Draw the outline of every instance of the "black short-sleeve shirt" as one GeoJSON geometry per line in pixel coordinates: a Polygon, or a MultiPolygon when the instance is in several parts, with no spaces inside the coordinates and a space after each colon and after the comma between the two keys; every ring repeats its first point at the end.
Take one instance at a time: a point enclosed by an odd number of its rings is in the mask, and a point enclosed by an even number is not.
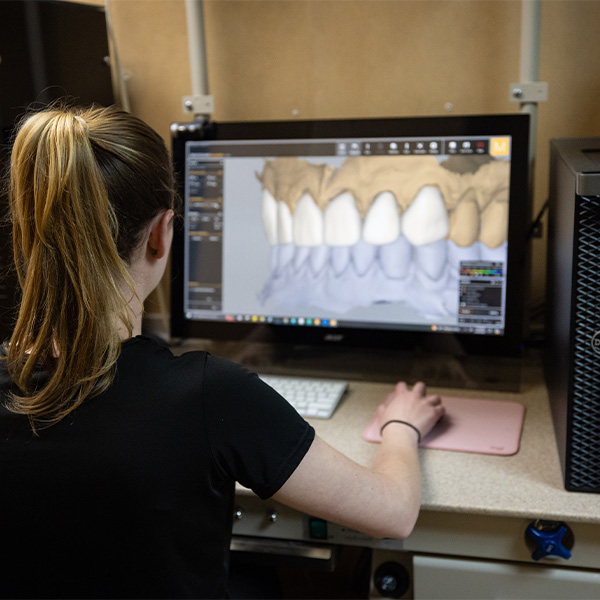
{"type": "Polygon", "coordinates": [[[3,523],[0,544],[0,594],[4,597],[108,597],[216,598],[226,595],[226,574],[236,480],[265,499],[275,493],[293,472],[314,440],[314,430],[289,404],[251,372],[235,364],[200,351],[176,356],[153,340],[139,336],[124,343],[113,385],[105,393],[87,400],[63,420],[33,436],[25,417],[8,412],[3,404],[11,388],[4,361],[0,361],[0,509],[3,523]]]}

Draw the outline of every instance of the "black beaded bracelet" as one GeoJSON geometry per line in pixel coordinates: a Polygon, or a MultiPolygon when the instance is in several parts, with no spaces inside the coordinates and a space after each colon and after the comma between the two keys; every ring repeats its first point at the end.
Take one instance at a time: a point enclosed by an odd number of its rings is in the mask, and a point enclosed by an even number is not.
{"type": "Polygon", "coordinates": [[[421,440],[421,434],[418,428],[412,424],[408,422],[401,420],[389,420],[381,426],[380,431],[380,436],[383,432],[384,428],[388,425],[392,423],[399,423],[407,426],[411,428],[417,433],[418,439],[418,444],[420,444],[421,440]]]}

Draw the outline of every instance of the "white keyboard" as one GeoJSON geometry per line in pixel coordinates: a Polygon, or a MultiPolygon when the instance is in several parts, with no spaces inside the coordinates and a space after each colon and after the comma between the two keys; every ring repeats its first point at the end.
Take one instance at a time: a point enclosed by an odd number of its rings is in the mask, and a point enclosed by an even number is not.
{"type": "Polygon", "coordinates": [[[273,388],[280,394],[303,416],[327,419],[331,416],[347,388],[347,382],[338,380],[316,379],[301,377],[270,375],[260,375],[261,379],[273,388]]]}

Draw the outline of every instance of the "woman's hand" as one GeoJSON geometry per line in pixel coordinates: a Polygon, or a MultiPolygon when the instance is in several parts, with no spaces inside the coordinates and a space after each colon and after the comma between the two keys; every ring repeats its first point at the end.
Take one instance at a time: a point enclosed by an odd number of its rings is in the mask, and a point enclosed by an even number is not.
{"type": "Polygon", "coordinates": [[[427,394],[425,384],[421,382],[416,383],[411,390],[405,382],[399,382],[394,389],[378,407],[377,411],[380,427],[389,421],[398,420],[409,423],[419,430],[422,440],[428,434],[437,422],[446,412],[439,395],[427,394]]]}

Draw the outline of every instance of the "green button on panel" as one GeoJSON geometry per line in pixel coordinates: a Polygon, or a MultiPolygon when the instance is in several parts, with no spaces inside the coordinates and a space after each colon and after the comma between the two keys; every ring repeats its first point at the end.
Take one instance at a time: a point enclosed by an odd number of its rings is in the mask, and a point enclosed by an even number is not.
{"type": "Polygon", "coordinates": [[[321,519],[315,518],[309,518],[309,534],[311,538],[316,539],[327,539],[327,522],[321,519]]]}

